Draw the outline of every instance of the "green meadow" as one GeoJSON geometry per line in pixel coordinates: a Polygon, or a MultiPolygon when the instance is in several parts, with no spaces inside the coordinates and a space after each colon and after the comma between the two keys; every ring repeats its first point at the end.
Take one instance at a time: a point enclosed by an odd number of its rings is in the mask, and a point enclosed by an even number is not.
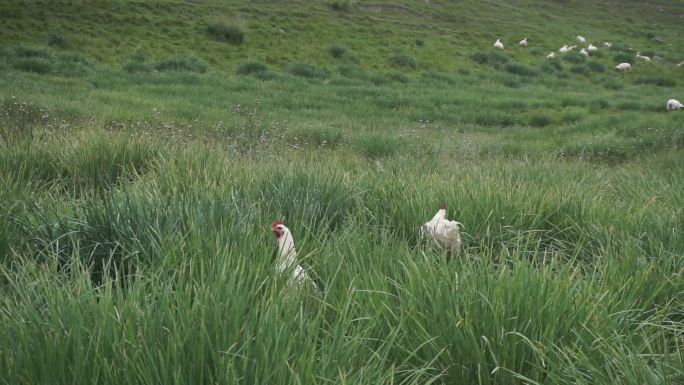
{"type": "Polygon", "coordinates": [[[0,3],[0,384],[684,384],[684,111],[665,111],[667,99],[684,101],[684,2],[640,1],[321,1],[7,0],[0,3]],[[297,289],[275,271],[277,249],[270,225],[282,218],[293,234],[299,262],[322,290],[321,297],[297,289]],[[450,218],[462,222],[462,254],[451,258],[420,237],[419,230],[444,201],[450,218]],[[599,48],[587,58],[577,52],[585,45],[575,42],[578,34],[599,48]],[[632,71],[619,72],[613,67],[628,61],[632,71]],[[580,47],[561,55],[557,49],[566,44],[580,47]],[[499,37],[506,47],[497,51],[491,44],[499,37]],[[529,37],[529,48],[518,47],[518,40],[529,37]],[[654,58],[650,63],[636,59],[636,53],[654,58]]]}

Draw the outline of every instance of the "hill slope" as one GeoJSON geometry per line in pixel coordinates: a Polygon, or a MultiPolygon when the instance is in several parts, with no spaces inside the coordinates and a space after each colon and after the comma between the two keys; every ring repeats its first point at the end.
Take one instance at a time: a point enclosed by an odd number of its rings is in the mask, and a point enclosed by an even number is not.
{"type": "Polygon", "coordinates": [[[523,37],[529,37],[531,46],[553,51],[581,33],[592,42],[610,41],[642,51],[652,51],[674,62],[684,60],[684,6],[681,2],[601,1],[512,2],[502,1],[351,1],[218,1],[208,0],[186,1],[100,1],[83,3],[79,1],[25,1],[9,0],[0,5],[2,44],[42,43],[49,33],[59,33],[66,37],[72,48],[92,56],[102,63],[117,64],[139,49],[156,57],[192,53],[207,60],[217,69],[232,70],[235,64],[248,58],[282,66],[292,62],[308,62],[320,65],[334,64],[327,50],[333,44],[344,44],[355,52],[365,66],[383,68],[392,49],[400,49],[414,53],[421,67],[448,70],[470,65],[463,60],[473,50],[487,48],[499,37],[511,48],[523,37]],[[215,41],[207,32],[207,25],[217,21],[238,25],[245,33],[245,42],[238,46],[215,41]],[[337,11],[331,4],[348,4],[337,11]]]}

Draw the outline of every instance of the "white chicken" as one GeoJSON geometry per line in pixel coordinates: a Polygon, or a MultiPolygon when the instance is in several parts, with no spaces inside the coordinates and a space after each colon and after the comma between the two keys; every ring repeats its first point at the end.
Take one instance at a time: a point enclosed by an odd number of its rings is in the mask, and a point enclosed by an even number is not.
{"type": "Polygon", "coordinates": [[[576,41],[580,43],[585,43],[587,39],[582,36],[578,35],[576,38],[576,41]]]}
{"type": "Polygon", "coordinates": [[[637,52],[636,56],[635,54],[635,57],[644,61],[649,62],[651,61],[651,59],[650,57],[641,55],[640,52],[637,52]]]}
{"type": "Polygon", "coordinates": [[[523,39],[519,42],[519,46],[524,47],[528,47],[528,39],[527,37],[523,39]]]}
{"type": "Polygon", "coordinates": [[[320,291],[317,285],[309,276],[306,271],[297,263],[296,256],[296,251],[293,238],[291,233],[282,220],[278,220],[272,224],[271,229],[275,235],[278,247],[278,256],[276,270],[280,273],[292,273],[291,282],[295,284],[298,288],[311,287],[316,294],[320,296],[320,291]]]}
{"type": "Polygon", "coordinates": [[[587,51],[592,52],[598,51],[598,48],[592,44],[589,44],[587,48],[587,51]]]}
{"type": "Polygon", "coordinates": [[[498,49],[504,49],[504,45],[503,44],[500,40],[501,39],[497,39],[493,46],[494,47],[498,49]]]}
{"type": "Polygon", "coordinates": [[[684,108],[684,104],[683,104],[677,100],[673,99],[671,99],[667,101],[666,105],[667,111],[671,111],[678,110],[684,108]]]}
{"type": "Polygon", "coordinates": [[[458,255],[460,252],[461,240],[459,230],[459,225],[463,225],[459,222],[446,219],[446,209],[444,203],[442,203],[439,210],[431,220],[424,224],[421,228],[421,232],[424,236],[428,236],[431,238],[433,245],[437,248],[446,250],[451,255],[458,255]]]}

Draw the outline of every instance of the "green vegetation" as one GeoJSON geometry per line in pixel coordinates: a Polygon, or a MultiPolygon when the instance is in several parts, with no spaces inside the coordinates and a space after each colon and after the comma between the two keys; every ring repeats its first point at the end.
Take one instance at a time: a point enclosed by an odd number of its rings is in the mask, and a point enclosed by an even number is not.
{"type": "Polygon", "coordinates": [[[665,113],[665,100],[684,94],[681,66],[684,4],[625,1],[618,6],[599,2],[510,2],[338,1],[277,3],[238,1],[99,1],[97,7],[71,2],[11,0],[0,3],[0,285],[0,384],[205,384],[669,384],[684,383],[684,128],[681,111],[665,113]],[[296,291],[274,271],[276,248],[269,225],[283,218],[295,237],[299,261],[323,290],[321,299],[296,291]],[[450,260],[419,236],[418,227],[433,216],[442,201],[453,218],[464,223],[462,255],[450,260]],[[613,48],[585,58],[578,54],[544,59],[581,32],[596,45],[611,40],[613,48]],[[661,62],[634,62],[636,51],[666,58],[661,62]],[[631,73],[619,73],[612,68],[621,61],[633,62],[631,73]],[[530,36],[530,49],[515,46],[521,36],[530,36]],[[505,51],[490,48],[496,37],[504,40],[505,51]]]}
{"type": "Polygon", "coordinates": [[[245,33],[242,28],[237,25],[233,24],[229,24],[222,22],[214,22],[209,24],[206,31],[218,41],[228,42],[229,44],[239,45],[243,43],[245,39],[245,33]]]}

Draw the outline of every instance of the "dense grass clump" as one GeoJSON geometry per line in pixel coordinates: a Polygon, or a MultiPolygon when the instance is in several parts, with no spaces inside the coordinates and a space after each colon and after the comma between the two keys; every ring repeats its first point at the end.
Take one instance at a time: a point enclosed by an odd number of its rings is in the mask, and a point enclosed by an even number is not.
{"type": "Polygon", "coordinates": [[[65,35],[61,33],[57,32],[52,32],[47,35],[45,39],[45,43],[50,46],[61,48],[65,48],[69,45],[69,41],[65,35]]]}
{"type": "Polygon", "coordinates": [[[586,66],[589,71],[597,73],[602,73],[606,71],[606,69],[604,65],[598,62],[591,61],[593,62],[588,62],[586,66]]]}
{"type": "Polygon", "coordinates": [[[16,46],[9,49],[6,53],[8,62],[11,64],[12,68],[22,71],[46,75],[58,75],[70,77],[82,76],[88,73],[95,64],[92,59],[82,54],[66,52],[58,54],[50,50],[38,47],[24,46],[16,46]]]}
{"type": "Polygon", "coordinates": [[[351,8],[352,4],[351,0],[333,0],[328,3],[330,8],[336,11],[341,12],[348,12],[351,8]]]}
{"type": "Polygon", "coordinates": [[[344,46],[337,44],[330,46],[329,51],[330,54],[333,58],[340,59],[344,58],[348,53],[348,49],[344,46]]]}
{"type": "Polygon", "coordinates": [[[311,79],[325,79],[329,77],[330,73],[326,70],[310,64],[300,63],[296,63],[288,66],[287,71],[291,74],[300,77],[311,79]]]}
{"type": "Polygon", "coordinates": [[[493,51],[477,51],[470,55],[471,60],[475,61],[476,63],[483,64],[488,64],[492,66],[497,67],[501,66],[505,64],[509,61],[508,57],[501,53],[493,51]]]}
{"type": "Polygon", "coordinates": [[[653,75],[649,76],[640,76],[635,79],[635,83],[640,84],[652,85],[660,87],[674,87],[678,84],[675,80],[669,77],[653,75]]]}
{"type": "Polygon", "coordinates": [[[207,33],[212,36],[215,40],[229,43],[235,45],[241,45],[245,40],[245,34],[244,30],[240,26],[236,24],[217,21],[210,23],[207,27],[207,33]]]}
{"type": "Polygon", "coordinates": [[[395,138],[382,134],[373,133],[369,134],[365,134],[358,139],[356,144],[361,154],[370,158],[376,159],[378,158],[390,156],[396,153],[400,147],[400,142],[395,138]]]}
{"type": "Polygon", "coordinates": [[[415,57],[411,55],[400,50],[395,50],[390,57],[390,63],[394,66],[399,67],[412,68],[416,68],[418,63],[415,57]]]}
{"type": "Polygon", "coordinates": [[[613,61],[616,63],[621,63],[625,62],[627,63],[634,64],[635,57],[634,54],[624,52],[620,52],[613,55],[613,61]]]}
{"type": "Polygon", "coordinates": [[[235,68],[235,73],[239,75],[247,75],[256,77],[260,79],[265,79],[270,78],[271,74],[267,65],[259,61],[252,60],[242,63],[235,68]]]}
{"type": "Polygon", "coordinates": [[[537,75],[537,71],[533,68],[522,64],[516,63],[508,63],[503,66],[504,70],[510,73],[522,76],[531,77],[537,75]]]}
{"type": "Polygon", "coordinates": [[[152,68],[158,71],[167,71],[190,72],[203,73],[208,69],[208,64],[203,59],[193,56],[174,56],[159,61],[154,64],[152,68]]]}
{"type": "Polygon", "coordinates": [[[561,56],[564,61],[575,64],[581,64],[586,62],[587,58],[578,52],[576,51],[573,51],[566,53],[561,56]]]}

